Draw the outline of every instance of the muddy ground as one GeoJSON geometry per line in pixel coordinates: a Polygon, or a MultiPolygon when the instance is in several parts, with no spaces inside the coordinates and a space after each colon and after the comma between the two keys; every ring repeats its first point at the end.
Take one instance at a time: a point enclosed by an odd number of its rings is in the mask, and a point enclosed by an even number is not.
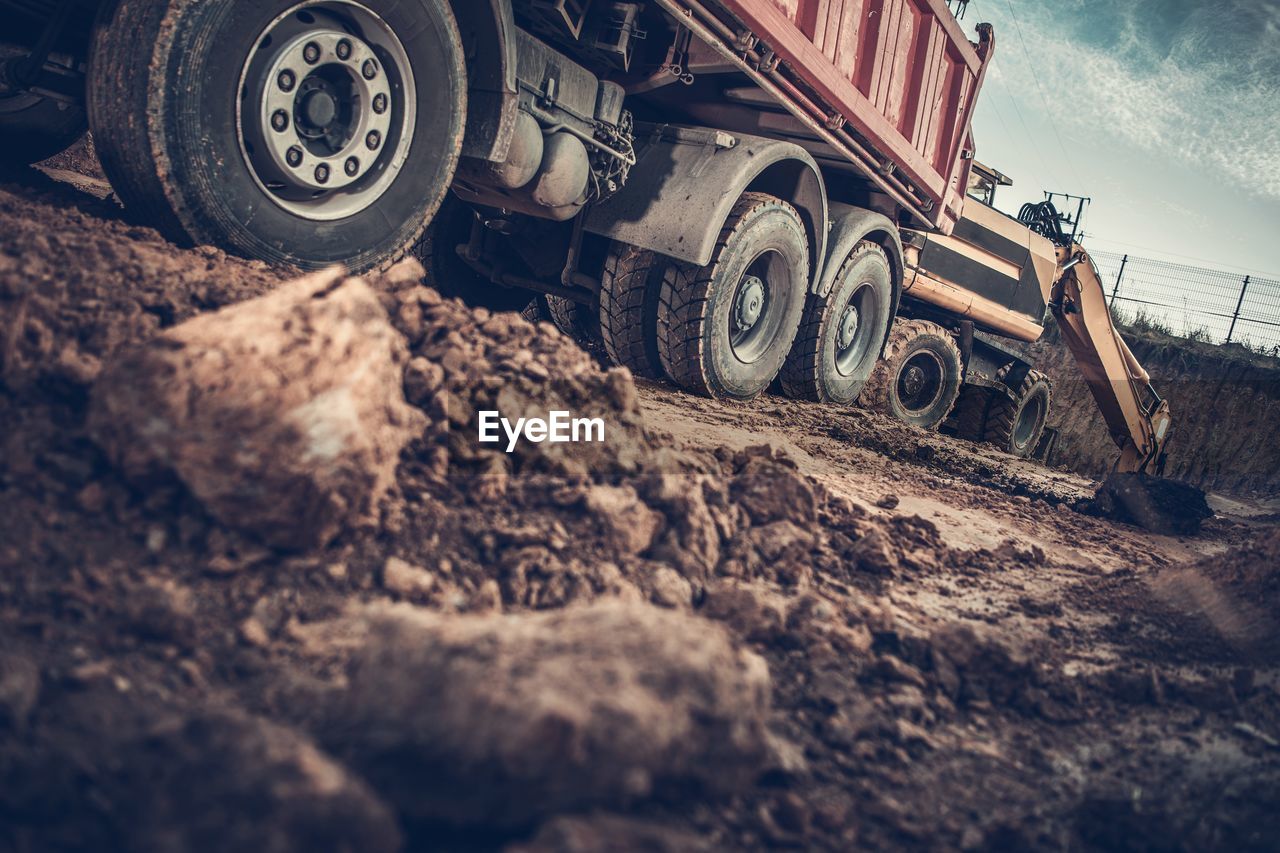
{"type": "Polygon", "coordinates": [[[551,327],[443,301],[408,275],[312,286],[281,333],[307,351],[308,381],[347,381],[320,305],[381,334],[388,316],[396,329],[360,380],[383,404],[358,410],[378,427],[360,453],[380,479],[341,468],[330,478],[270,479],[293,437],[258,427],[296,386],[264,378],[249,420],[220,421],[219,401],[256,376],[259,353],[218,347],[238,328],[268,328],[271,310],[213,314],[276,290],[294,275],[204,249],[176,249],[110,203],[108,187],[73,161],[62,172],[8,175],[0,189],[0,850],[862,849],[1280,849],[1280,540],[1273,507],[1218,497],[1219,515],[1196,537],[1160,537],[1079,512],[1091,481],[913,429],[870,413],[766,397],[746,406],[714,402],[608,370],[551,327]],[[474,441],[476,409],[578,409],[606,416],[609,440],[598,446],[526,446],[511,456],[474,441]],[[179,358],[196,350],[227,359],[226,378],[179,358]],[[207,448],[226,439],[235,447],[214,459],[207,448]]]}

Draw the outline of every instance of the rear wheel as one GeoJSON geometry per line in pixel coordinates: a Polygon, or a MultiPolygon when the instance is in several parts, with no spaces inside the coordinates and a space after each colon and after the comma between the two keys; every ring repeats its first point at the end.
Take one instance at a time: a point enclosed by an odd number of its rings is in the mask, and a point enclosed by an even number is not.
{"type": "Polygon", "coordinates": [[[934,429],[944,420],[956,402],[962,379],[962,366],[959,350],[953,338],[943,327],[930,321],[898,319],[894,324],[885,347],[884,358],[877,364],[860,397],[863,406],[880,410],[923,429],[934,429]]]}
{"type": "MultiPolygon", "coordinates": [[[[0,89],[0,164],[8,166],[23,166],[37,163],[61,153],[80,139],[87,129],[87,120],[83,108],[27,92],[7,91],[0,89]]],[[[27,51],[14,45],[0,45],[0,62],[16,61],[27,55],[27,51]]],[[[70,59],[59,55],[51,55],[48,61],[60,63],[70,70],[74,64],[70,59]]]]}
{"type": "Polygon", "coordinates": [[[501,286],[482,276],[459,256],[457,248],[470,242],[472,230],[477,218],[474,210],[450,193],[444,200],[427,229],[413,247],[412,253],[423,265],[426,272],[426,282],[446,297],[458,298],[472,307],[482,307],[497,311],[520,311],[526,308],[534,298],[534,293],[526,290],[501,286]]]}
{"type": "Polygon", "coordinates": [[[892,276],[888,260],[880,245],[864,241],[856,247],[843,264],[827,296],[808,294],[800,331],[782,370],[781,383],[786,394],[794,398],[849,404],[858,398],[876,364],[888,325],[888,315],[892,293],[892,276]]]}
{"type": "Polygon", "coordinates": [[[556,328],[577,343],[584,345],[594,342],[599,336],[599,326],[596,314],[589,306],[565,297],[547,294],[540,297],[545,303],[547,312],[556,328]]]}
{"type": "Polygon", "coordinates": [[[985,440],[987,414],[992,402],[993,390],[987,387],[966,383],[962,388],[955,406],[943,425],[943,430],[965,440],[977,443],[985,440]]]}
{"type": "Polygon", "coordinates": [[[445,0],[332,0],[328,2],[209,0],[197,3],[114,0],[103,9],[94,38],[87,90],[89,119],[103,167],[122,200],[181,240],[218,245],[240,255],[312,269],[340,261],[357,271],[386,265],[410,247],[438,206],[457,166],[465,117],[465,75],[458,27],[445,0]]]}
{"type": "Polygon", "coordinates": [[[778,374],[794,340],[800,321],[809,280],[808,243],[802,220],[792,206],[772,196],[753,192],[744,194],[735,205],[722,231],[709,265],[700,268],[674,262],[665,272],[658,309],[658,351],[665,372],[685,389],[718,397],[750,399],[761,393],[778,374]]]}
{"type": "Polygon", "coordinates": [[[664,256],[625,243],[613,242],[604,266],[600,295],[599,328],[604,347],[611,360],[630,369],[635,376],[646,378],[660,378],[663,373],[657,342],[658,309],[664,271],[673,262],[664,256]]]}
{"type": "MultiPolygon", "coordinates": [[[[1044,430],[1050,410],[1052,398],[1051,386],[1047,377],[1039,371],[1030,370],[1016,390],[1013,399],[1000,394],[993,403],[987,418],[985,436],[986,440],[1008,453],[1023,458],[1030,456],[1034,451],[1044,430]]],[[[1003,381],[1012,368],[1006,367],[997,374],[997,378],[1003,381]]]]}

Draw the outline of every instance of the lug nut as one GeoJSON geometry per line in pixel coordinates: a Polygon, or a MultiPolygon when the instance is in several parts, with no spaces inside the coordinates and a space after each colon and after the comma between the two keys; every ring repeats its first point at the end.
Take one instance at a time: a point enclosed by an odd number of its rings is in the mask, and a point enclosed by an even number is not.
{"type": "Polygon", "coordinates": [[[320,46],[314,42],[309,42],[304,46],[303,53],[303,59],[309,64],[315,64],[320,58],[320,46]]]}
{"type": "Polygon", "coordinates": [[[304,155],[302,150],[299,146],[294,146],[289,148],[286,154],[286,161],[290,166],[295,168],[301,165],[304,155]]]}
{"type": "Polygon", "coordinates": [[[289,92],[294,88],[296,81],[295,75],[289,70],[280,71],[277,82],[280,89],[285,92],[289,92]]]}
{"type": "Polygon", "coordinates": [[[329,180],[330,174],[330,170],[328,166],[322,163],[317,166],[315,170],[315,178],[318,183],[324,184],[329,180]]]}
{"type": "Polygon", "coordinates": [[[274,130],[278,132],[283,132],[288,128],[289,122],[288,114],[283,110],[278,110],[272,115],[271,124],[274,130]]]}
{"type": "Polygon", "coordinates": [[[373,98],[372,107],[375,113],[380,114],[384,113],[387,109],[388,105],[388,100],[387,95],[383,93],[379,93],[373,98]]]}
{"type": "Polygon", "coordinates": [[[336,45],[336,54],[340,60],[344,61],[350,58],[352,51],[352,45],[348,40],[343,39],[336,45]]]}
{"type": "Polygon", "coordinates": [[[371,59],[364,62],[362,68],[362,75],[368,80],[374,79],[378,73],[378,68],[376,62],[371,59]]]}
{"type": "Polygon", "coordinates": [[[359,161],[356,157],[351,157],[346,160],[344,168],[347,175],[353,177],[358,173],[360,165],[359,161]]]}
{"type": "Polygon", "coordinates": [[[369,132],[366,138],[366,145],[371,150],[377,150],[381,143],[381,134],[375,130],[369,132]]]}

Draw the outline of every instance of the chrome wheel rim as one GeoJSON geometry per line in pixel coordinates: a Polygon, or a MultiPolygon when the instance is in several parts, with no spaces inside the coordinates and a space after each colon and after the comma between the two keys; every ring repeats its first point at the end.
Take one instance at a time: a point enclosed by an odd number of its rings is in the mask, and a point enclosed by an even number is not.
{"type": "Polygon", "coordinates": [[[384,19],[358,3],[325,1],[300,3],[275,19],[258,37],[243,67],[237,111],[237,129],[241,151],[255,181],[275,204],[298,217],[318,221],[331,221],[352,216],[368,208],[390,188],[408,156],[416,118],[416,85],[405,48],[384,19]]]}

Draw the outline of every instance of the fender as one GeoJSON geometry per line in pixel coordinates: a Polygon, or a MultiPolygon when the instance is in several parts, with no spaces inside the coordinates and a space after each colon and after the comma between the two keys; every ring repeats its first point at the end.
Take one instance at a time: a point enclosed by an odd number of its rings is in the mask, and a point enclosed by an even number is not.
{"type": "Polygon", "coordinates": [[[636,139],[643,147],[623,189],[585,214],[583,230],[701,266],[710,262],[718,236],[738,198],[747,190],[766,191],[794,205],[805,225],[810,249],[811,282],[819,280],[826,255],[827,229],[827,202],[824,182],[812,155],[794,143],[706,129],[663,125],[639,125],[636,139]]]}
{"type": "Polygon", "coordinates": [[[466,59],[468,82],[466,127],[461,155],[493,162],[505,161],[514,130],[518,109],[516,70],[515,24],[510,0],[448,0],[462,37],[466,59]]]}
{"type": "Polygon", "coordinates": [[[890,328],[898,311],[903,286],[905,269],[901,237],[897,226],[881,213],[833,201],[830,205],[831,224],[823,275],[815,279],[813,293],[824,296],[829,293],[835,282],[835,277],[848,256],[861,241],[871,240],[883,248],[891,266],[892,293],[888,321],[890,328]]]}

